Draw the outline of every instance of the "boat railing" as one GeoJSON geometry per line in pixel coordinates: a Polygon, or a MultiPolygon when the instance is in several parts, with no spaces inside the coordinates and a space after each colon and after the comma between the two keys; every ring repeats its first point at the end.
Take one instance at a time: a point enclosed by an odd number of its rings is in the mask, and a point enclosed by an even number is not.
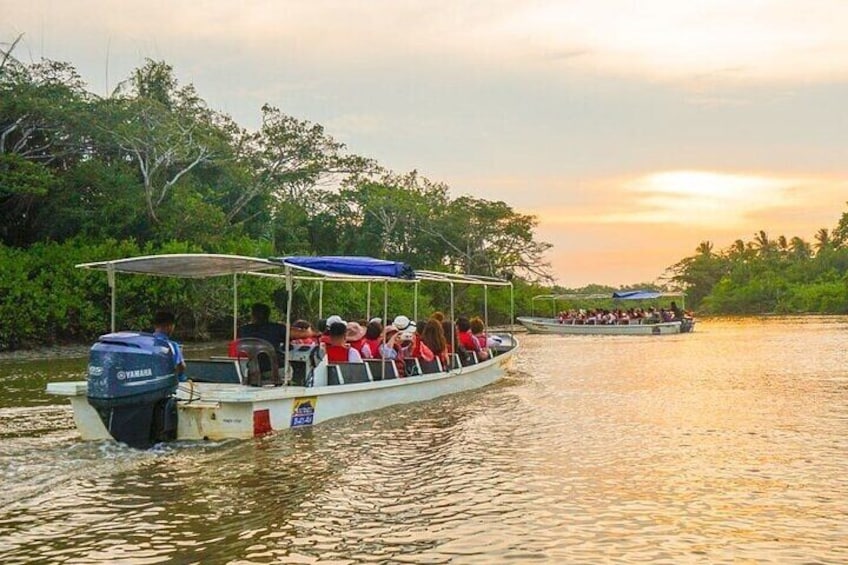
{"type": "Polygon", "coordinates": [[[328,373],[328,385],[339,385],[360,383],[364,383],[373,381],[372,375],[369,366],[364,363],[333,363],[327,365],[328,373]]]}

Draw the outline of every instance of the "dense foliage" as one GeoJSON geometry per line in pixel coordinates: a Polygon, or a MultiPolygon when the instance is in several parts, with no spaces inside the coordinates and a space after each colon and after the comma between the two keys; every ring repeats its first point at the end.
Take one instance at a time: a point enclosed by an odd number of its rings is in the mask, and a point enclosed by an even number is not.
{"type": "Polygon", "coordinates": [[[684,259],[669,268],[669,280],[687,290],[690,305],[697,307],[701,313],[727,314],[758,313],[816,313],[839,314],[848,313],[848,212],[843,214],[834,230],[823,228],[818,231],[813,246],[799,237],[788,239],[784,235],[773,240],[763,231],[758,232],[750,242],[738,240],[730,247],[720,252],[714,252],[711,242],[701,242],[694,255],[684,259]]]}
{"type": "MultiPolygon", "coordinates": [[[[154,253],[185,252],[236,253],[257,256],[307,254],[362,255],[407,261],[416,268],[513,277],[530,293],[533,282],[550,277],[542,256],[550,245],[534,240],[535,217],[519,214],[505,203],[449,194],[449,187],[413,172],[400,174],[382,168],[374,160],[352,154],[319,125],[292,117],[269,104],[261,108],[261,128],[250,132],[224,114],[209,108],[192,86],[181,86],[169,64],[149,60],[106,98],[92,95],[71,65],[49,60],[24,65],[8,51],[0,56],[0,349],[69,340],[85,340],[108,328],[109,292],[105,275],[72,268],[78,263],[154,253]]],[[[230,281],[199,282],[119,276],[119,326],[144,328],[154,308],[169,307],[179,315],[180,336],[201,338],[224,333],[231,326],[230,281]]],[[[327,288],[324,310],[354,316],[366,313],[366,288],[327,288]]],[[[252,280],[239,284],[242,313],[251,301],[261,300],[283,306],[286,294],[272,281],[252,280]]],[[[296,288],[296,315],[317,316],[317,290],[306,283],[296,288]]],[[[482,309],[482,298],[477,290],[457,289],[460,310],[482,309]]],[[[422,288],[420,309],[445,307],[443,290],[422,288]]],[[[392,311],[410,312],[413,300],[410,289],[393,289],[392,311]]],[[[509,319],[509,301],[493,293],[489,306],[493,321],[509,319]]],[[[372,312],[383,302],[374,295],[372,312]]]]}

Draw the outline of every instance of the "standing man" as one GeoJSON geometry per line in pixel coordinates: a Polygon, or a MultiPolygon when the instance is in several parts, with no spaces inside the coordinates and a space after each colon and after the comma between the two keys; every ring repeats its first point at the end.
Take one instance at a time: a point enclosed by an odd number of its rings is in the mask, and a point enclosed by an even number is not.
{"type": "MultiPolygon", "coordinates": [[[[251,308],[251,323],[241,326],[237,334],[239,338],[257,338],[262,339],[272,344],[277,352],[282,355],[288,346],[289,332],[284,324],[272,322],[270,320],[271,307],[262,303],[254,303],[251,308]]],[[[314,334],[310,328],[293,327],[291,333],[291,339],[302,339],[314,337],[314,334]]]]}
{"type": "Polygon", "coordinates": [[[186,366],[180,347],[178,343],[170,339],[170,335],[173,333],[175,325],[175,316],[169,311],[157,311],[154,317],[154,337],[165,340],[168,344],[172,352],[176,373],[180,382],[185,382],[186,378],[184,374],[186,366]]]}

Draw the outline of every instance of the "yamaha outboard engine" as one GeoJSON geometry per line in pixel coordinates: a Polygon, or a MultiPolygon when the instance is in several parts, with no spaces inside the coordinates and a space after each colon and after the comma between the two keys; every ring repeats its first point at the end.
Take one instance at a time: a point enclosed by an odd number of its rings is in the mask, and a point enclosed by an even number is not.
{"type": "Polygon", "coordinates": [[[173,354],[167,340],[149,334],[134,332],[120,332],[101,336],[91,349],[89,358],[87,395],[89,404],[96,409],[108,431],[116,440],[137,448],[147,448],[158,442],[176,439],[177,414],[175,392],[178,382],[173,354]]]}

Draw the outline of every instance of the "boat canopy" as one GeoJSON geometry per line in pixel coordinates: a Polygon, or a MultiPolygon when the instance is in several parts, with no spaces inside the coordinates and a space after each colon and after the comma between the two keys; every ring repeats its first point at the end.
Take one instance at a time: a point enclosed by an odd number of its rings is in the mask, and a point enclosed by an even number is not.
{"type": "Polygon", "coordinates": [[[328,277],[348,276],[375,279],[404,279],[411,280],[415,278],[415,271],[406,263],[359,256],[294,256],[271,258],[272,262],[328,277]]]}
{"type": "Polygon", "coordinates": [[[75,267],[111,272],[128,273],[181,278],[203,278],[280,269],[280,264],[264,259],[233,255],[209,254],[166,254],[160,255],[134,257],[108,261],[79,264],[75,267]]]}
{"type": "Polygon", "coordinates": [[[649,300],[667,297],[684,297],[686,293],[680,292],[667,292],[648,290],[624,290],[620,291],[615,291],[611,294],[606,293],[584,294],[550,294],[533,296],[532,300],[612,300],[649,300]]]}

